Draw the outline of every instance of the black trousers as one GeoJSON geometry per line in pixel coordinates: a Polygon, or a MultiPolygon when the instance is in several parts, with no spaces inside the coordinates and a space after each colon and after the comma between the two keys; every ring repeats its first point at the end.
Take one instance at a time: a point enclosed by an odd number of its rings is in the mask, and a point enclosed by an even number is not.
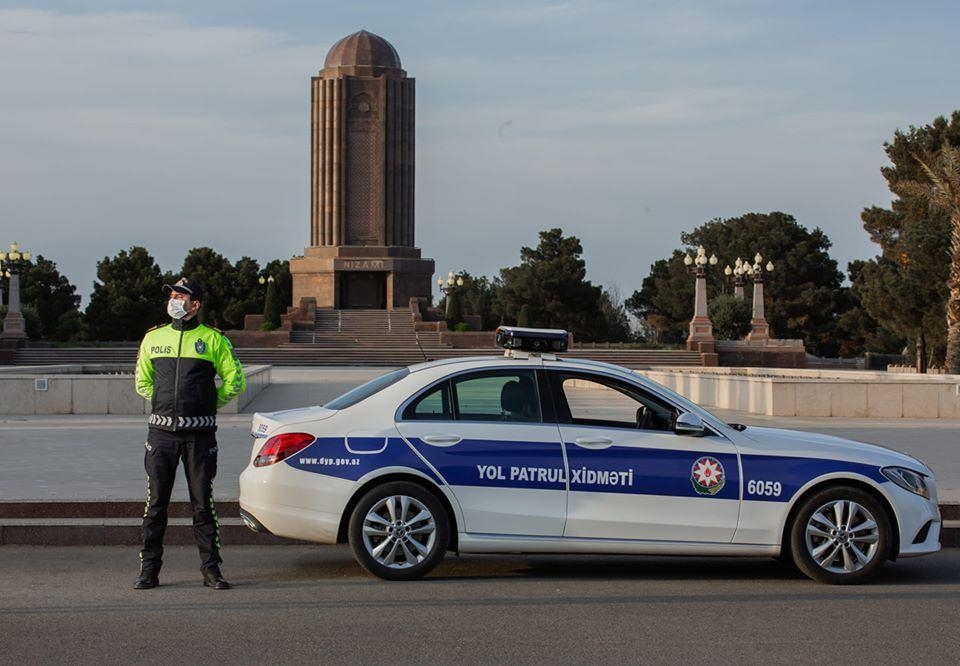
{"type": "Polygon", "coordinates": [[[168,507],[179,462],[182,459],[192,507],[194,533],[201,560],[201,572],[218,571],[221,561],[219,527],[212,491],[212,483],[217,471],[217,444],[214,430],[171,432],[150,428],[148,435],[144,463],[148,478],[147,500],[143,520],[143,547],[140,554],[143,571],[158,574],[162,563],[163,540],[168,520],[168,507]]]}

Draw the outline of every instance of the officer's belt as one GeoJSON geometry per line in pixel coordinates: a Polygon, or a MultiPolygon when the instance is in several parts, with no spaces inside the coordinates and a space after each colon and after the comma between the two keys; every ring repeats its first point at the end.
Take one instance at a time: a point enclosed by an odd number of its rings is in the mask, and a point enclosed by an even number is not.
{"type": "Polygon", "coordinates": [[[154,414],[150,414],[148,421],[149,425],[169,428],[182,429],[189,429],[208,428],[216,426],[216,416],[206,416],[188,417],[178,416],[174,426],[174,418],[170,416],[165,416],[154,414]]]}

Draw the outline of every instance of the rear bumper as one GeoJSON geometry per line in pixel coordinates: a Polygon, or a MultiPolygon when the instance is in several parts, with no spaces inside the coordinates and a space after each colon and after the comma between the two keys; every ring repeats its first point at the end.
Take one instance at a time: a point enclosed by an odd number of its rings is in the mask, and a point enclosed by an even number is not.
{"type": "Polygon", "coordinates": [[[252,531],[264,534],[272,534],[254,515],[241,508],[239,512],[240,513],[240,517],[246,527],[252,531]]]}
{"type": "Polygon", "coordinates": [[[293,469],[282,463],[270,467],[256,468],[249,466],[240,474],[240,493],[239,502],[241,516],[249,529],[282,537],[320,543],[335,544],[337,540],[343,508],[354,486],[353,482],[309,473],[293,469]]]}

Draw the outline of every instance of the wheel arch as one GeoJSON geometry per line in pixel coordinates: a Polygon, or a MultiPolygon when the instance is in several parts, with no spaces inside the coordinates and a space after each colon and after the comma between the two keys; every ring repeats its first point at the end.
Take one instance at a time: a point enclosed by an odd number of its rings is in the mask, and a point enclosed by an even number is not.
{"type": "Polygon", "coordinates": [[[842,477],[834,476],[813,482],[795,495],[781,530],[780,550],[781,557],[790,554],[790,534],[793,523],[800,508],[807,498],[820,491],[837,486],[850,486],[866,492],[879,502],[887,514],[892,529],[889,559],[896,560],[900,549],[900,532],[898,516],[891,503],[884,493],[874,485],[861,478],[846,476],[842,477]]]}
{"type": "Polygon", "coordinates": [[[348,539],[348,533],[350,518],[357,503],[370,489],[383,484],[398,481],[404,481],[413,483],[432,493],[440,502],[446,512],[450,526],[450,538],[447,551],[458,551],[458,527],[457,516],[447,495],[432,481],[424,477],[408,472],[397,471],[385,474],[369,479],[355,490],[348,501],[341,515],[337,536],[337,543],[346,543],[348,539]]]}

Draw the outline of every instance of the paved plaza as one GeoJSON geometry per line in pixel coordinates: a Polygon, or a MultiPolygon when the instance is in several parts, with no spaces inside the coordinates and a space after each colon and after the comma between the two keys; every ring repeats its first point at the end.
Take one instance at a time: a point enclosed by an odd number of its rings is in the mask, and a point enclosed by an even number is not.
{"type": "MultiPolygon", "coordinates": [[[[59,501],[92,500],[140,500],[144,495],[146,478],[142,463],[146,428],[144,416],[8,416],[0,415],[0,501],[21,500],[59,501]]],[[[772,417],[720,410],[713,410],[727,421],[762,426],[808,430],[877,444],[915,455],[934,468],[943,500],[960,502],[960,419],[861,419],[772,417]]],[[[250,459],[252,447],[249,428],[252,413],[321,404],[371,378],[387,372],[389,368],[273,368],[273,382],[241,414],[220,416],[219,434],[220,458],[215,493],[218,500],[233,500],[238,498],[238,476],[250,459]]],[[[173,500],[187,500],[186,487],[181,478],[175,486],[173,500]]]]}

